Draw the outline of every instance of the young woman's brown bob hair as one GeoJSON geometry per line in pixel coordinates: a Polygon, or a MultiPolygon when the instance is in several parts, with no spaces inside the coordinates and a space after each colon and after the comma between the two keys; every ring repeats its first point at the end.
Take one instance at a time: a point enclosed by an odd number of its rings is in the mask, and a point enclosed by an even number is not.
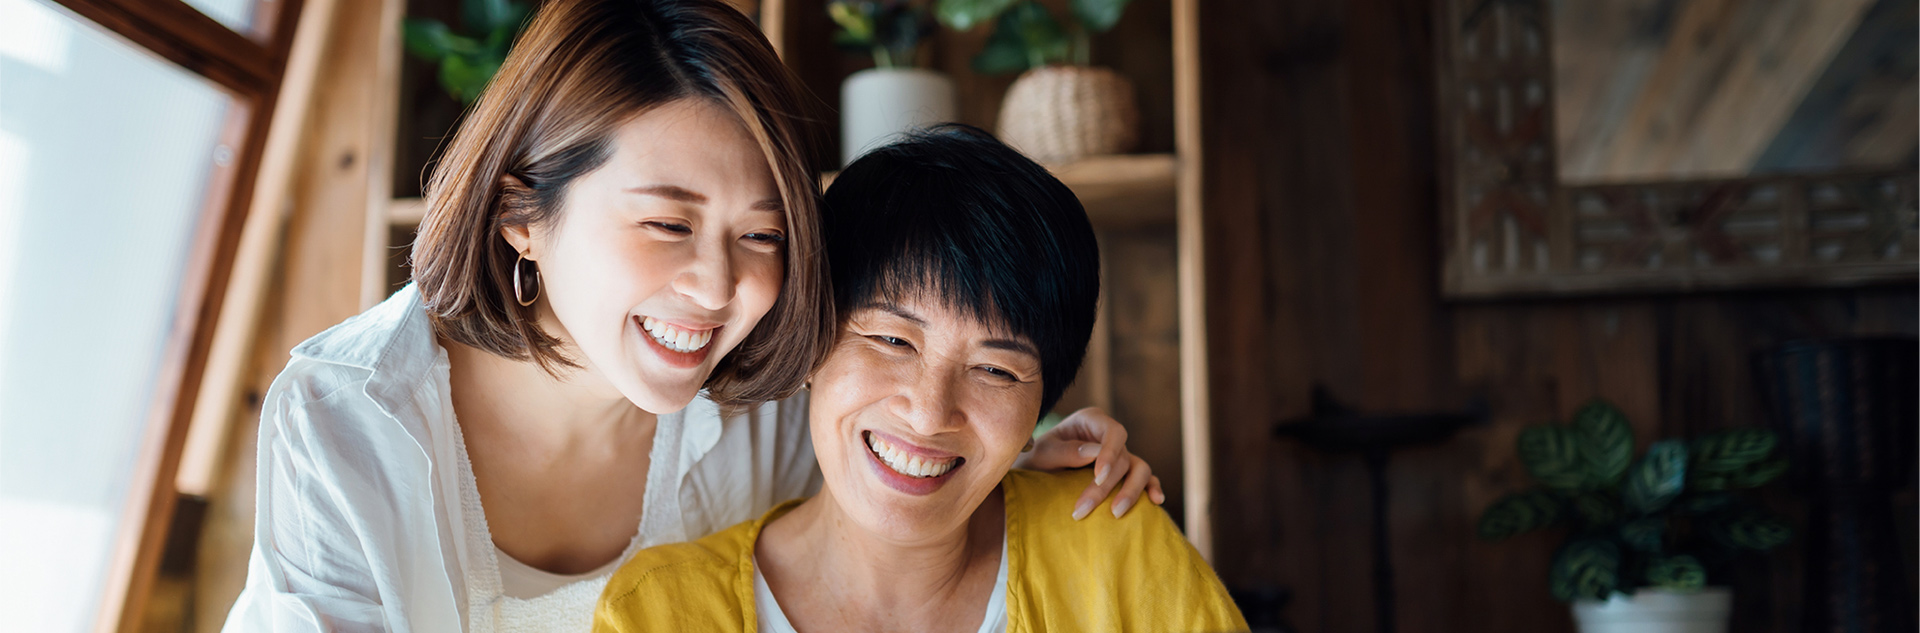
{"type": "Polygon", "coordinates": [[[535,361],[551,372],[577,366],[538,325],[535,306],[522,306],[514,299],[513,272],[518,253],[499,235],[502,227],[554,221],[571,181],[602,166],[610,158],[612,131],[639,113],[680,99],[706,99],[736,114],[764,151],[786,209],[785,279],[779,297],[751,334],[718,365],[706,384],[710,400],[729,407],[791,396],[832,344],[834,323],[822,248],[818,199],[819,144],[810,130],[804,91],[750,20],[718,0],[551,0],[541,8],[453,138],[426,187],[427,211],[412,251],[413,275],[438,335],[509,358],[535,361]]]}

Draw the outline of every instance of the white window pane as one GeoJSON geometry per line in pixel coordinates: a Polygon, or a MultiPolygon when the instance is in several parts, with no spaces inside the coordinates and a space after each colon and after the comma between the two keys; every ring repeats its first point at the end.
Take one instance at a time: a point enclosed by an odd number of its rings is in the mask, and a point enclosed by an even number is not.
{"type": "Polygon", "coordinates": [[[114,536],[125,518],[123,511],[173,319],[183,268],[216,155],[232,155],[216,143],[231,98],[209,82],[147,54],[42,0],[0,0],[0,562],[0,606],[8,630],[65,632],[89,629],[96,612],[114,536]]]}
{"type": "Polygon", "coordinates": [[[183,0],[189,5],[237,32],[246,33],[251,30],[258,3],[256,0],[183,0]]]}

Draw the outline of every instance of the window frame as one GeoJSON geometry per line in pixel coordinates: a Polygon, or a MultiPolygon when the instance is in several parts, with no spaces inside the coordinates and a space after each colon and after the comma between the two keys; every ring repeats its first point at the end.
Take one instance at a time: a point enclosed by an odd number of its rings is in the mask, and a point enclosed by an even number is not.
{"type": "Polygon", "coordinates": [[[231,150],[231,158],[215,165],[208,176],[207,193],[199,211],[160,370],[155,382],[131,483],[115,535],[94,627],[96,631],[139,631],[156,577],[178,500],[175,478],[250,204],[304,0],[267,0],[259,3],[248,33],[237,32],[181,0],[52,0],[81,19],[222,87],[234,100],[220,131],[219,145],[231,150]]]}

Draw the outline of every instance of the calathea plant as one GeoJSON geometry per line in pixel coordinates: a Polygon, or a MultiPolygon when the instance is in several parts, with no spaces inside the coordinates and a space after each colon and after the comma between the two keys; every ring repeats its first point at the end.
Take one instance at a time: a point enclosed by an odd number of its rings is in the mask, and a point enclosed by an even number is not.
{"type": "Polygon", "coordinates": [[[447,24],[434,20],[407,18],[403,24],[403,35],[407,49],[420,59],[439,64],[439,82],[449,95],[466,104],[472,103],[502,64],[515,38],[524,26],[531,9],[530,4],[508,0],[462,0],[461,19],[468,33],[457,33],[447,24]]]}
{"type": "Polygon", "coordinates": [[[1542,424],[1525,429],[1516,443],[1520,459],[1541,488],[1505,496],[1487,508],[1478,525],[1478,536],[1492,541],[1551,526],[1569,527],[1569,538],[1554,556],[1549,579],[1552,596],[1565,602],[1583,598],[1605,600],[1615,592],[1630,593],[1638,588],[1695,589],[1724,574],[1726,565],[1743,552],[1770,550],[1786,542],[1792,533],[1785,523],[1737,492],[1758,487],[1782,476],[1789,464],[1776,454],[1777,436],[1763,428],[1738,428],[1692,439],[1655,441],[1638,461],[1633,460],[1634,437],[1624,415],[1612,405],[1597,400],[1580,408],[1570,424],[1542,424]]]}

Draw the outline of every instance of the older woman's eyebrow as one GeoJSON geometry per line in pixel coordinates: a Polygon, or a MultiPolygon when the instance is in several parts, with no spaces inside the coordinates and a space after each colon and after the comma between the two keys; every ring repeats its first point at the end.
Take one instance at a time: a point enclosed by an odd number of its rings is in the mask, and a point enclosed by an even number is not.
{"type": "Polygon", "coordinates": [[[924,328],[928,325],[928,322],[914,313],[894,303],[882,301],[873,303],[863,307],[877,309],[913,323],[924,328]]]}
{"type": "Polygon", "coordinates": [[[1027,354],[1036,358],[1040,357],[1037,349],[1024,341],[1012,339],[987,339],[980,344],[984,347],[999,349],[1027,354]]]}

